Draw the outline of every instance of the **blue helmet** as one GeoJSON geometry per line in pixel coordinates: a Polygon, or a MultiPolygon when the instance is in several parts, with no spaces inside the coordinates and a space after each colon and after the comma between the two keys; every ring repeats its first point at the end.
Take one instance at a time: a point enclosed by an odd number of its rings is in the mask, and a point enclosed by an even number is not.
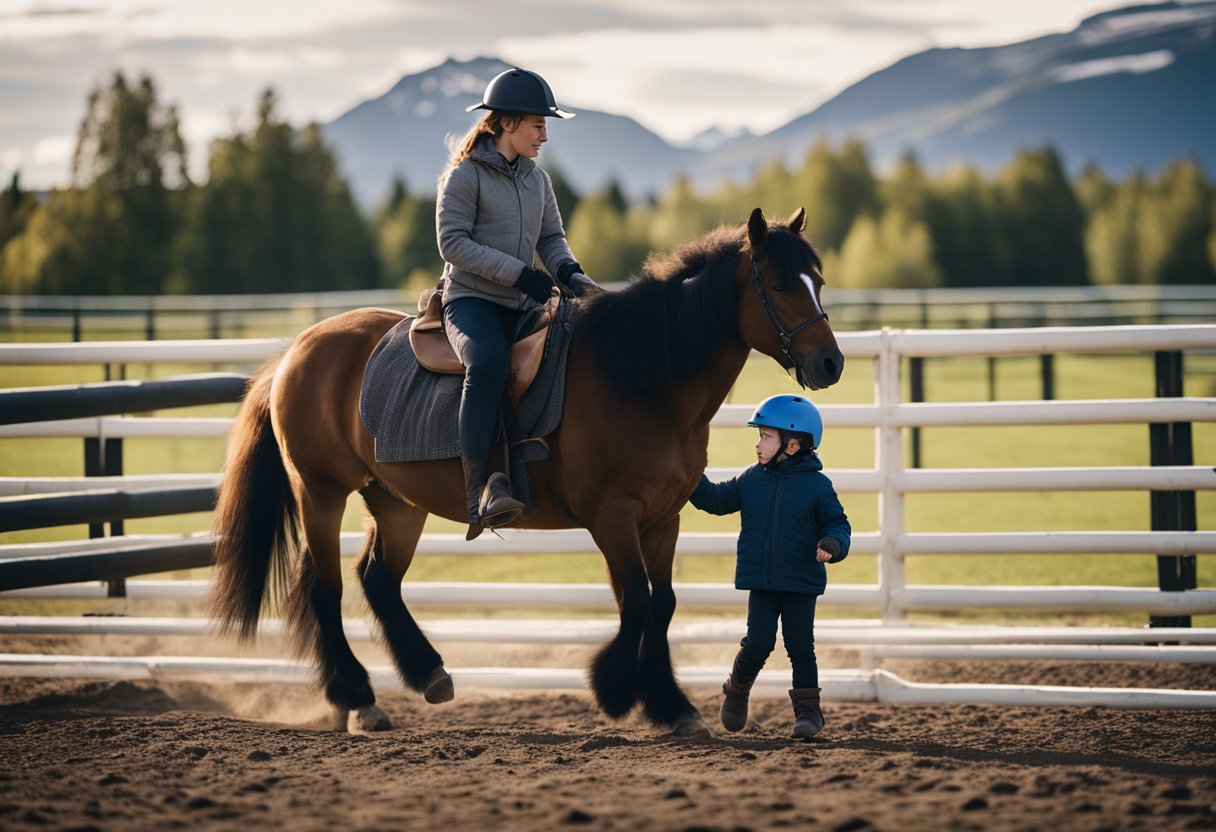
{"type": "Polygon", "coordinates": [[[797,433],[806,434],[811,437],[811,448],[817,448],[822,441],[823,421],[816,406],[803,396],[789,394],[783,394],[769,397],[760,403],[747,425],[757,427],[767,427],[780,431],[783,436],[787,433],[797,433]]]}

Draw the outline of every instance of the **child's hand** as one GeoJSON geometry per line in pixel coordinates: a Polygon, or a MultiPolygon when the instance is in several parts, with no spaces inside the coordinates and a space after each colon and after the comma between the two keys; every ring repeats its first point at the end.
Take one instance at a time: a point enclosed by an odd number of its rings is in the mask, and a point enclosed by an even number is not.
{"type": "Polygon", "coordinates": [[[816,558],[818,562],[827,563],[840,554],[841,547],[839,541],[832,537],[828,536],[820,540],[817,546],[816,558]]]}

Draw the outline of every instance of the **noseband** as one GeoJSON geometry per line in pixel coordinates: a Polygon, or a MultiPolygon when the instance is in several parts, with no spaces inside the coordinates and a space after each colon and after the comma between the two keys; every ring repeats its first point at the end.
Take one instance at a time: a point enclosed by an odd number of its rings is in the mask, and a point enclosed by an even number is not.
{"type": "Polygon", "coordinates": [[[784,354],[797,364],[790,354],[790,349],[793,337],[808,326],[821,320],[828,320],[828,314],[824,311],[808,319],[790,331],[785,330],[777,318],[767,297],[763,279],[756,258],[752,255],[752,281],[758,292],[763,308],[779,336],[782,350],[784,354]]]}

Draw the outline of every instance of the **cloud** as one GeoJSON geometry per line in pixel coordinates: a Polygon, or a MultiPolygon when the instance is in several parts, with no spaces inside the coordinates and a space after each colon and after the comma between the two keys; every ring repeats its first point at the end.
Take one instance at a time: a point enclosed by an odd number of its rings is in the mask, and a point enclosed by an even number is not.
{"type": "MultiPolygon", "coordinates": [[[[868,73],[927,46],[1007,42],[1047,31],[1062,31],[1114,0],[1020,0],[1015,4],[977,4],[970,0],[772,0],[750,5],[723,0],[514,0],[508,14],[493,0],[207,0],[0,0],[0,147],[15,149],[30,166],[36,142],[73,133],[90,86],[104,82],[115,68],[152,74],[163,103],[174,103],[193,123],[194,159],[205,157],[205,125],[231,125],[235,112],[249,113],[262,89],[272,85],[279,94],[282,114],[294,123],[330,120],[362,101],[382,95],[404,74],[420,71],[451,57],[497,56],[535,69],[551,80],[562,103],[629,115],[672,139],[687,138],[709,126],[765,131],[807,110],[868,73]]],[[[66,169],[40,165],[23,168],[23,180],[39,186],[66,180],[66,169]]]]}
{"type": "Polygon", "coordinates": [[[71,135],[61,135],[44,138],[35,143],[32,153],[32,159],[35,164],[43,166],[69,165],[75,146],[75,138],[71,135]]]}
{"type": "MultiPolygon", "coordinates": [[[[122,39],[170,39],[201,36],[239,39],[317,33],[336,26],[395,19],[411,6],[389,0],[344,0],[340,3],[281,0],[208,0],[202,3],[183,0],[106,0],[105,5],[92,8],[21,5],[19,10],[0,14],[0,40],[61,38],[77,35],[101,36],[122,39]]],[[[17,3],[7,2],[2,7],[17,8],[17,3]]]]}
{"type": "Polygon", "coordinates": [[[257,75],[281,75],[294,72],[316,69],[332,69],[340,67],[345,63],[345,55],[337,50],[302,46],[286,49],[260,49],[241,46],[213,56],[200,62],[205,66],[210,60],[238,72],[257,75]]]}
{"type": "Polygon", "coordinates": [[[15,171],[21,167],[22,157],[22,151],[18,148],[9,148],[0,154],[0,166],[10,171],[15,171]]]}
{"type": "Polygon", "coordinates": [[[864,35],[850,29],[827,25],[778,25],[730,29],[687,29],[677,32],[607,30],[578,34],[502,39],[498,45],[503,58],[523,62],[529,55],[542,56],[530,66],[546,76],[560,100],[569,104],[630,114],[669,137],[688,138],[710,126],[766,129],[827,99],[852,81],[886,65],[916,47],[915,35],[893,33],[864,35]],[[628,54],[631,60],[614,62],[589,57],[628,54]]]}

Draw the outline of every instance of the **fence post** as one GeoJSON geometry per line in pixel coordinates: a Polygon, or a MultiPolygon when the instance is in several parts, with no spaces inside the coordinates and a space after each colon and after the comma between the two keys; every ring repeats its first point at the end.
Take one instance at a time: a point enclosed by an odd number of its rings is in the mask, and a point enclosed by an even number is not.
{"type": "MultiPolygon", "coordinates": [[[[997,399],[997,378],[996,357],[991,355],[986,358],[987,368],[988,394],[988,400],[994,403],[997,399]]],[[[995,304],[990,303],[988,306],[988,329],[996,329],[997,317],[995,304]]]]}
{"type": "MultiPolygon", "coordinates": [[[[102,476],[104,472],[104,458],[102,448],[102,439],[95,437],[85,437],[84,442],[84,472],[86,477],[102,476]]],[[[105,523],[89,523],[89,538],[99,538],[105,536],[105,523]]]]}
{"type": "Polygon", "coordinates": [[[1042,354],[1040,358],[1042,400],[1049,401],[1054,399],[1054,354],[1042,354]]]}
{"type": "MultiPolygon", "coordinates": [[[[1151,507],[1151,526],[1154,531],[1197,531],[1195,492],[1155,491],[1150,493],[1151,507]]],[[[1192,427],[1190,423],[1149,424],[1151,465],[1193,465],[1192,427]]],[[[1170,556],[1157,555],[1159,589],[1166,591],[1182,591],[1197,588],[1196,559],[1194,555],[1170,556]]],[[[1180,397],[1184,395],[1183,354],[1177,351],[1155,353],[1156,397],[1180,397]]],[[[1190,616],[1150,616],[1150,627],[1190,627],[1192,623],[1190,616]]]]}
{"type": "MultiPolygon", "coordinates": [[[[920,356],[913,356],[908,359],[909,373],[910,401],[916,403],[921,403],[925,401],[924,384],[924,358],[920,356]]],[[[911,457],[910,467],[914,469],[922,468],[921,449],[921,429],[918,425],[910,428],[911,457]]]]}
{"type": "Polygon", "coordinates": [[[894,409],[899,403],[901,391],[901,357],[895,349],[891,330],[883,327],[875,377],[875,401],[880,411],[876,442],[876,467],[881,472],[882,488],[878,497],[880,548],[878,564],[878,578],[883,621],[899,621],[904,619],[903,611],[896,604],[896,594],[905,586],[905,566],[900,548],[904,529],[904,497],[895,487],[896,480],[903,467],[902,429],[894,422],[894,409]]]}

